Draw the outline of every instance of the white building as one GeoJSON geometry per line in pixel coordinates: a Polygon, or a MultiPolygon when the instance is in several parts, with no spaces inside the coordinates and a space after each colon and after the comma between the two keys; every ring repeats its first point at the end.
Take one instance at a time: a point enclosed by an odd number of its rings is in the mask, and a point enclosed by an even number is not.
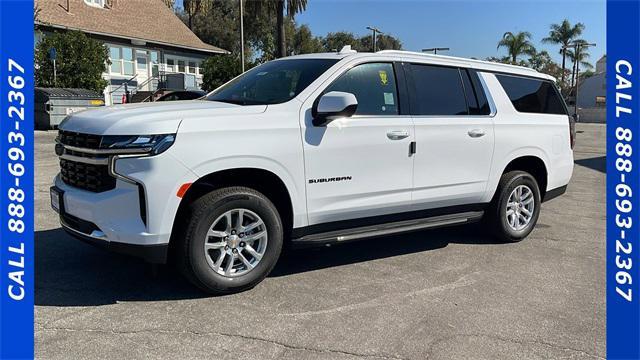
{"type": "Polygon", "coordinates": [[[121,103],[126,87],[136,102],[158,94],[165,89],[199,89],[202,83],[201,62],[208,57],[229,52],[203,42],[160,0],[38,0],[36,5],[39,10],[36,25],[42,34],[63,30],[79,30],[94,38],[103,42],[109,47],[111,64],[102,76],[111,83],[104,91],[106,104],[121,103]]]}
{"type": "Polygon", "coordinates": [[[585,79],[580,80],[578,95],[578,107],[584,109],[600,107],[604,108],[606,104],[606,54],[597,61],[596,65],[595,74],[585,79]]]}

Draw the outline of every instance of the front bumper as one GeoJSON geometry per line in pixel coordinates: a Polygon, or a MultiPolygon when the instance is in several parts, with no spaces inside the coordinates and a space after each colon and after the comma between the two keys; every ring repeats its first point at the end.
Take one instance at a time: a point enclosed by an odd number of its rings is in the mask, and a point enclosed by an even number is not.
{"type": "Polygon", "coordinates": [[[106,241],[102,238],[89,235],[75,229],[73,226],[69,225],[69,216],[61,214],[61,219],[60,219],[62,227],[68,234],[86,243],[117,253],[141,258],[150,263],[157,264],[165,264],[167,261],[169,244],[147,245],[141,245],[110,241],[106,241]]]}
{"type": "Polygon", "coordinates": [[[117,252],[141,257],[152,263],[166,263],[167,251],[173,227],[174,218],[181,200],[175,194],[181,184],[195,181],[195,175],[172,156],[165,154],[152,157],[126,158],[118,159],[114,166],[117,173],[126,176],[129,181],[117,178],[115,188],[101,192],[92,192],[68,185],[62,180],[60,175],[55,177],[53,189],[57,189],[60,201],[59,210],[61,226],[74,237],[117,252]]]}
{"type": "Polygon", "coordinates": [[[80,190],[67,186],[57,176],[55,184],[51,189],[59,194],[59,205],[57,206],[61,227],[72,236],[85,242],[118,253],[139,257],[151,263],[166,264],[168,249],[168,237],[146,232],[146,228],[139,211],[143,203],[134,204],[130,199],[134,197],[133,191],[138,189],[127,190],[125,183],[120,189],[116,188],[114,191],[120,192],[120,196],[100,197],[95,198],[96,194],[80,190]],[[118,210],[116,217],[110,209],[118,210]]]}

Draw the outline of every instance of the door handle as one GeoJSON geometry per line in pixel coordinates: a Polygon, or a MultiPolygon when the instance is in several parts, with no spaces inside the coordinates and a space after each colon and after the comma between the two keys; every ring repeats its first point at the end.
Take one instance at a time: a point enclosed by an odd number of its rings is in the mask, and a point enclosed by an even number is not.
{"type": "Polygon", "coordinates": [[[409,132],[405,130],[393,130],[395,131],[391,131],[387,132],[387,137],[391,140],[400,140],[409,137],[409,132]]]}
{"type": "Polygon", "coordinates": [[[485,131],[482,129],[473,129],[468,131],[468,135],[473,138],[477,138],[481,137],[485,135],[485,131]]]}

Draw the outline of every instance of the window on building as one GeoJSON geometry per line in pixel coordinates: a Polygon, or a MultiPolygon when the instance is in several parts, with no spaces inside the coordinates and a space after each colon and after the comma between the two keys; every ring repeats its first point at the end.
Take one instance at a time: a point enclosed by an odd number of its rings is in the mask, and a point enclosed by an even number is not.
{"type": "Polygon", "coordinates": [[[415,96],[415,103],[412,103],[411,110],[414,115],[446,116],[457,115],[468,115],[468,110],[461,75],[457,68],[427,65],[411,64],[416,93],[415,96]]]}
{"type": "Polygon", "coordinates": [[[131,76],[135,74],[135,64],[134,60],[133,49],[131,48],[114,46],[110,46],[109,49],[111,63],[110,68],[110,73],[117,75],[124,75],[131,76]]]}
{"type": "Polygon", "coordinates": [[[197,66],[195,61],[189,61],[188,65],[188,73],[193,74],[195,74],[197,66]]]}
{"type": "Polygon", "coordinates": [[[354,94],[358,102],[356,114],[361,115],[397,115],[399,112],[397,90],[394,70],[392,64],[386,63],[368,63],[354,67],[342,75],[325,90],[325,93],[332,91],[340,91],[354,94]]]}
{"type": "Polygon", "coordinates": [[[178,72],[184,73],[185,71],[185,61],[181,60],[179,60],[177,61],[178,65],[178,72]]]}
{"type": "Polygon", "coordinates": [[[121,74],[122,72],[122,65],[121,48],[117,47],[110,47],[110,59],[111,63],[110,68],[110,72],[114,74],[121,74]]]}
{"type": "Polygon", "coordinates": [[[148,68],[148,56],[146,52],[146,51],[137,50],[136,53],[136,69],[142,72],[146,72],[148,68]]]}
{"type": "Polygon", "coordinates": [[[595,101],[596,107],[606,107],[606,97],[604,96],[596,96],[595,101]]]}
{"type": "Polygon", "coordinates": [[[567,111],[560,96],[558,91],[553,83],[544,80],[508,75],[495,75],[510,99],[515,109],[519,112],[555,114],[567,115],[567,111]]]}
{"type": "Polygon", "coordinates": [[[134,64],[133,49],[124,47],[122,49],[123,72],[124,75],[134,75],[135,71],[134,68],[134,64]]]}
{"type": "Polygon", "coordinates": [[[175,63],[173,59],[168,59],[166,60],[167,66],[167,72],[175,72],[175,63]]]}
{"type": "Polygon", "coordinates": [[[157,77],[159,74],[159,59],[158,52],[156,51],[151,51],[149,57],[150,57],[150,61],[152,73],[152,76],[157,77]]]}

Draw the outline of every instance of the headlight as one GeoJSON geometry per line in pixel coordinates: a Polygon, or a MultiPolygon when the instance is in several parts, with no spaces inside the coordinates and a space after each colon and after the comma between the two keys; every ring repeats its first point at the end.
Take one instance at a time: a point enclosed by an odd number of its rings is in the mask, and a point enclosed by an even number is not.
{"type": "Polygon", "coordinates": [[[160,135],[147,135],[125,136],[104,136],[100,147],[104,149],[125,149],[137,150],[134,152],[140,152],[147,153],[151,155],[157,155],[167,150],[175,141],[175,134],[164,134],[160,135]]]}

